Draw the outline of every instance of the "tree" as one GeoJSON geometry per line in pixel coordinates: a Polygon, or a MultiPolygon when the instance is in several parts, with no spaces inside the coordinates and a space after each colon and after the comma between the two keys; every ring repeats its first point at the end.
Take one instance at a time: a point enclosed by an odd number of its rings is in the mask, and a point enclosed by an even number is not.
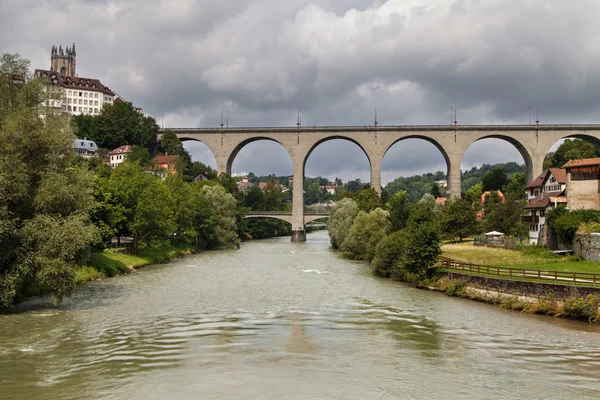
{"type": "Polygon", "coordinates": [[[441,253],[441,243],[439,221],[434,213],[430,203],[424,202],[420,202],[413,209],[406,229],[408,241],[402,267],[404,271],[406,278],[410,280],[421,280],[428,276],[430,269],[437,261],[441,253]]]}
{"type": "Polygon", "coordinates": [[[525,173],[515,173],[509,177],[506,185],[504,188],[504,193],[509,197],[516,199],[523,199],[525,196],[526,176],[525,173]]]}
{"type": "Polygon", "coordinates": [[[0,60],[0,194],[0,303],[0,307],[6,307],[13,303],[19,294],[31,288],[52,292],[56,301],[60,301],[64,295],[68,295],[76,283],[76,269],[86,261],[90,246],[96,239],[96,230],[89,220],[89,212],[94,204],[92,196],[93,180],[86,170],[75,163],[71,149],[74,138],[67,117],[54,113],[52,108],[45,109],[45,120],[38,118],[42,102],[57,95],[56,91],[43,79],[27,76],[29,62],[14,54],[4,54],[0,60]]]}
{"type": "Polygon", "coordinates": [[[264,197],[265,211],[281,211],[285,209],[284,201],[285,195],[282,190],[282,187],[273,179],[268,182],[264,190],[264,197]]]}
{"type": "Polygon", "coordinates": [[[405,275],[403,269],[404,259],[407,249],[409,241],[408,232],[405,230],[400,230],[392,233],[379,242],[376,248],[375,255],[371,264],[373,272],[376,276],[387,277],[397,279],[405,279],[405,275]]]}
{"type": "Polygon", "coordinates": [[[476,217],[476,211],[472,203],[468,199],[455,198],[447,200],[447,201],[441,212],[441,228],[443,233],[450,239],[458,237],[461,242],[464,238],[477,233],[479,229],[479,224],[476,217]]]}
{"type": "Polygon", "coordinates": [[[357,203],[359,210],[369,212],[377,208],[382,206],[381,199],[375,190],[370,187],[366,187],[355,192],[345,192],[344,196],[351,198],[357,203]]]}
{"type": "Polygon", "coordinates": [[[354,200],[347,198],[338,202],[331,212],[328,225],[331,245],[335,249],[339,248],[346,238],[358,212],[358,206],[354,200]]]}
{"type": "Polygon", "coordinates": [[[469,202],[475,206],[479,207],[481,197],[483,193],[483,185],[481,184],[477,184],[473,186],[466,192],[465,197],[469,202]]]}
{"type": "Polygon", "coordinates": [[[158,246],[170,243],[177,229],[176,218],[172,206],[172,202],[169,190],[162,181],[155,179],[151,179],[141,193],[135,208],[135,215],[131,230],[134,234],[136,247],[151,247],[158,246]]]}
{"type": "Polygon", "coordinates": [[[410,206],[407,199],[407,195],[405,191],[399,191],[392,195],[387,204],[388,215],[388,219],[390,224],[390,231],[395,232],[404,229],[408,220],[410,212],[410,206]]]}
{"type": "Polygon", "coordinates": [[[380,241],[385,238],[388,230],[387,212],[379,208],[370,212],[360,211],[357,215],[349,231],[348,235],[342,244],[340,249],[345,256],[352,259],[363,260],[371,262],[375,256],[375,250],[380,241]]]}
{"type": "Polygon", "coordinates": [[[215,234],[208,242],[208,248],[214,248],[218,247],[239,248],[239,238],[237,235],[237,225],[236,221],[237,213],[237,200],[221,186],[213,186],[205,185],[199,186],[199,196],[208,206],[211,212],[210,217],[210,221],[213,225],[215,234]]]}
{"type": "Polygon", "coordinates": [[[485,231],[499,231],[505,234],[517,237],[528,235],[528,227],[520,220],[523,212],[524,201],[508,198],[501,198],[492,191],[492,195],[487,197],[484,208],[485,210],[483,225],[485,231]]]}
{"type": "Polygon", "coordinates": [[[129,162],[136,162],[140,165],[144,167],[148,166],[152,166],[152,157],[149,150],[146,148],[135,144],[132,148],[132,152],[128,155],[126,161],[129,162]]]}
{"type": "Polygon", "coordinates": [[[487,191],[498,190],[503,189],[507,182],[507,176],[503,167],[497,167],[487,172],[482,176],[483,191],[487,191]]]}
{"type": "Polygon", "coordinates": [[[348,192],[355,192],[361,190],[364,186],[360,179],[357,179],[352,181],[348,181],[345,186],[345,190],[348,192]]]}
{"type": "Polygon", "coordinates": [[[595,145],[585,140],[579,139],[566,139],[557,149],[556,151],[547,155],[544,164],[550,168],[560,168],[570,160],[577,159],[592,158],[600,155],[595,145]]]}
{"type": "Polygon", "coordinates": [[[436,199],[440,197],[441,197],[441,193],[440,188],[438,184],[434,182],[432,186],[431,187],[430,194],[436,199]]]}

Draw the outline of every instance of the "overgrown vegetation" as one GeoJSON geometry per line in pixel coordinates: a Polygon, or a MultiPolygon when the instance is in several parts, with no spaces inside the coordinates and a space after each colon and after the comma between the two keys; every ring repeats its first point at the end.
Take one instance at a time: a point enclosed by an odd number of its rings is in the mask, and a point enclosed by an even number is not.
{"type": "Polygon", "coordinates": [[[583,209],[579,210],[567,210],[564,206],[560,206],[553,209],[548,213],[547,222],[549,229],[558,236],[559,240],[563,243],[570,246],[573,244],[574,237],[578,230],[586,224],[596,224],[600,223],[600,211],[583,209]]]}

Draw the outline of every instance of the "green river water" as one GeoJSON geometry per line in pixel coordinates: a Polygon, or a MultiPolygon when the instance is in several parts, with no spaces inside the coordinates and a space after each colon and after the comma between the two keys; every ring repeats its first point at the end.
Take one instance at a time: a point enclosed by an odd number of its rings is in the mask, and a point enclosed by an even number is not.
{"type": "Polygon", "coordinates": [[[0,399],[439,399],[600,399],[600,329],[594,325],[503,310],[497,307],[416,289],[404,284],[373,277],[366,263],[347,261],[330,250],[326,231],[309,234],[307,243],[291,243],[289,237],[244,243],[239,251],[210,252],[143,269],[139,272],[79,287],[59,308],[52,307],[50,299],[33,299],[0,316],[0,399]]]}

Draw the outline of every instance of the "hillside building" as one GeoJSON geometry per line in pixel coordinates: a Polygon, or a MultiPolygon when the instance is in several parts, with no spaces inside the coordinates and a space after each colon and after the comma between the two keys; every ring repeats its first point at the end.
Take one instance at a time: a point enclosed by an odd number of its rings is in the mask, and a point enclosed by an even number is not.
{"type": "Polygon", "coordinates": [[[567,207],[572,210],[581,209],[587,209],[600,210],[600,158],[588,158],[590,159],[571,160],[562,167],[566,169],[566,181],[567,207]]]}

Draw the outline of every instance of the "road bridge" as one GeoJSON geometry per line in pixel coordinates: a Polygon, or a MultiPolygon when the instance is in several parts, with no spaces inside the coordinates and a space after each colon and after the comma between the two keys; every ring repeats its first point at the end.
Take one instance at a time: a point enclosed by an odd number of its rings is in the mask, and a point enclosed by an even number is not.
{"type": "MultiPolygon", "coordinates": [[[[285,221],[293,225],[293,212],[273,211],[253,211],[246,214],[246,218],[273,218],[285,221]]],[[[304,222],[303,226],[309,223],[321,219],[330,217],[330,212],[304,212],[304,222]]]]}
{"type": "MultiPolygon", "coordinates": [[[[249,143],[259,140],[270,140],[281,144],[289,154],[294,166],[293,179],[296,186],[303,187],[305,164],[313,150],[321,143],[334,139],[348,140],[358,145],[364,152],[370,164],[370,183],[374,190],[381,193],[381,162],[388,150],[396,143],[406,139],[417,138],[425,140],[436,146],[443,156],[447,164],[448,189],[451,197],[460,196],[461,190],[461,161],[468,148],[477,141],[488,138],[502,139],[514,145],[522,156],[525,162],[528,183],[543,171],[543,160],[550,149],[559,139],[570,138],[583,138],[600,146],[600,124],[550,125],[534,125],[503,125],[439,126],[435,125],[403,126],[341,126],[286,128],[184,128],[172,129],[182,141],[191,140],[199,141],[205,144],[215,157],[217,164],[217,172],[230,174],[234,159],[241,149],[249,143]]],[[[296,189],[293,193],[292,230],[292,241],[305,241],[304,222],[304,192],[296,189]]]]}

